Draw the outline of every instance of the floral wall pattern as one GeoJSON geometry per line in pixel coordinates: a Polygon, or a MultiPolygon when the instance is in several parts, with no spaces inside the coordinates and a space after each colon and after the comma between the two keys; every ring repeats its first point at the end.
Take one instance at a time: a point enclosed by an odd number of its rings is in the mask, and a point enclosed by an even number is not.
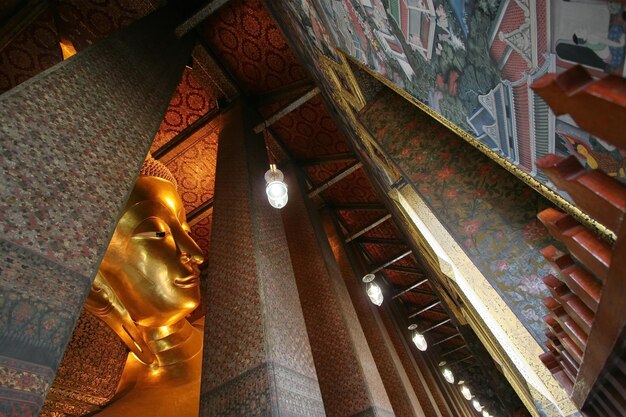
{"type": "Polygon", "coordinates": [[[534,94],[530,84],[545,74],[563,71],[577,64],[584,65],[596,78],[608,73],[624,76],[624,58],[626,11],[623,4],[590,0],[571,1],[563,0],[292,0],[287,6],[305,34],[319,51],[328,56],[335,56],[337,47],[425,104],[502,157],[511,161],[519,168],[550,187],[547,178],[535,168],[535,161],[548,153],[573,154],[588,168],[599,168],[626,182],[626,161],[623,153],[580,129],[569,116],[555,117],[543,100],[534,94]]]}
{"type": "Polygon", "coordinates": [[[394,93],[386,90],[360,114],[363,121],[393,162],[397,164],[423,199],[428,203],[446,228],[538,341],[544,340],[542,315],[545,310],[541,301],[548,293],[540,279],[551,271],[539,250],[552,242],[545,229],[536,218],[536,213],[547,206],[548,202],[538,194],[463,141],[443,126],[394,93]]]}

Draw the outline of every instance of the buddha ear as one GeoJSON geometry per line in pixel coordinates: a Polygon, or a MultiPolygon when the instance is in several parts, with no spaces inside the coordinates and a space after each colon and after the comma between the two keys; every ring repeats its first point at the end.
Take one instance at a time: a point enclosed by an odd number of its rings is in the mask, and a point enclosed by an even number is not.
{"type": "Polygon", "coordinates": [[[137,326],[130,316],[127,310],[120,301],[102,273],[99,270],[89,292],[85,306],[86,310],[93,314],[107,324],[120,338],[135,356],[142,362],[149,365],[155,362],[156,358],[143,338],[137,326]]]}

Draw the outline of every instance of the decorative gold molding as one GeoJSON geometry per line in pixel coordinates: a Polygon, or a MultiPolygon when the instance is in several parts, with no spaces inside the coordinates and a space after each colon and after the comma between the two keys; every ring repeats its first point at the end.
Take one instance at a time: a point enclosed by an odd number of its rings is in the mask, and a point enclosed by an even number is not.
{"type": "MultiPolygon", "coordinates": [[[[521,169],[512,162],[491,149],[455,124],[439,114],[385,77],[364,65],[344,51],[339,49],[338,54],[344,63],[349,61],[401,96],[419,109],[423,111],[480,151],[535,190],[558,207],[574,217],[585,226],[597,232],[603,239],[612,244],[616,238],[615,233],[585,213],[573,204],[528,173],[521,169]]],[[[328,59],[321,53],[319,54],[327,60],[321,59],[324,65],[328,59]]],[[[337,70],[342,67],[335,63],[337,70]]],[[[343,90],[337,93],[342,94],[343,90]]]]}

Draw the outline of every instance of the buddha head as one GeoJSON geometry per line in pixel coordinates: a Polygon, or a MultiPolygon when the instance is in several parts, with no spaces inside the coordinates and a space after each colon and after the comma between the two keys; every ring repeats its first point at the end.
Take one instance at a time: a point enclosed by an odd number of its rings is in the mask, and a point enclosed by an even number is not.
{"type": "Polygon", "coordinates": [[[156,328],[172,325],[182,320],[198,306],[200,301],[199,276],[198,265],[204,261],[202,252],[189,234],[190,228],[186,221],[184,206],[178,193],[175,179],[166,167],[149,155],[144,164],[113,235],[88,298],[87,309],[101,318],[110,325],[135,353],[144,353],[146,345],[140,340],[138,328],[156,328]]]}

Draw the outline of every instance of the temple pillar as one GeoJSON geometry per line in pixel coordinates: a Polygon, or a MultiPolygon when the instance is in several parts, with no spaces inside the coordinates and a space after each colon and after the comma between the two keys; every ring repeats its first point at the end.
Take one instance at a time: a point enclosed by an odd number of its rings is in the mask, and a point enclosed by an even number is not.
{"type": "Polygon", "coordinates": [[[207,309],[206,315],[200,409],[200,416],[325,416],[324,408],[303,317],[280,213],[269,205],[265,193],[264,173],[268,168],[268,160],[262,135],[253,134],[255,118],[250,110],[239,102],[223,116],[223,128],[219,136],[215,189],[216,199],[214,204],[208,279],[203,290],[207,309]]]}
{"type": "Polygon", "coordinates": [[[1,148],[0,225],[2,229],[0,250],[0,416],[37,415],[47,392],[113,231],[190,53],[192,40],[174,37],[175,15],[171,11],[160,10],[0,96],[0,128],[1,148]]]}
{"type": "Polygon", "coordinates": [[[428,401],[424,398],[418,398],[405,369],[394,346],[377,310],[366,296],[364,286],[359,278],[366,273],[360,270],[359,265],[352,253],[345,245],[342,238],[338,232],[333,218],[328,209],[322,209],[320,213],[320,218],[333,254],[350,296],[368,344],[379,370],[385,388],[396,416],[424,417],[426,415],[436,415],[432,413],[424,414],[430,404],[426,402],[424,409],[420,401],[428,401]],[[357,271],[362,274],[357,276],[357,271]]]}
{"type": "Polygon", "coordinates": [[[318,215],[309,198],[303,193],[304,185],[298,181],[296,171],[290,166],[286,173],[290,191],[290,202],[282,211],[293,266],[307,329],[327,415],[340,417],[357,416],[393,416],[394,413],[377,366],[369,347],[340,271],[327,240],[318,215]]]}

